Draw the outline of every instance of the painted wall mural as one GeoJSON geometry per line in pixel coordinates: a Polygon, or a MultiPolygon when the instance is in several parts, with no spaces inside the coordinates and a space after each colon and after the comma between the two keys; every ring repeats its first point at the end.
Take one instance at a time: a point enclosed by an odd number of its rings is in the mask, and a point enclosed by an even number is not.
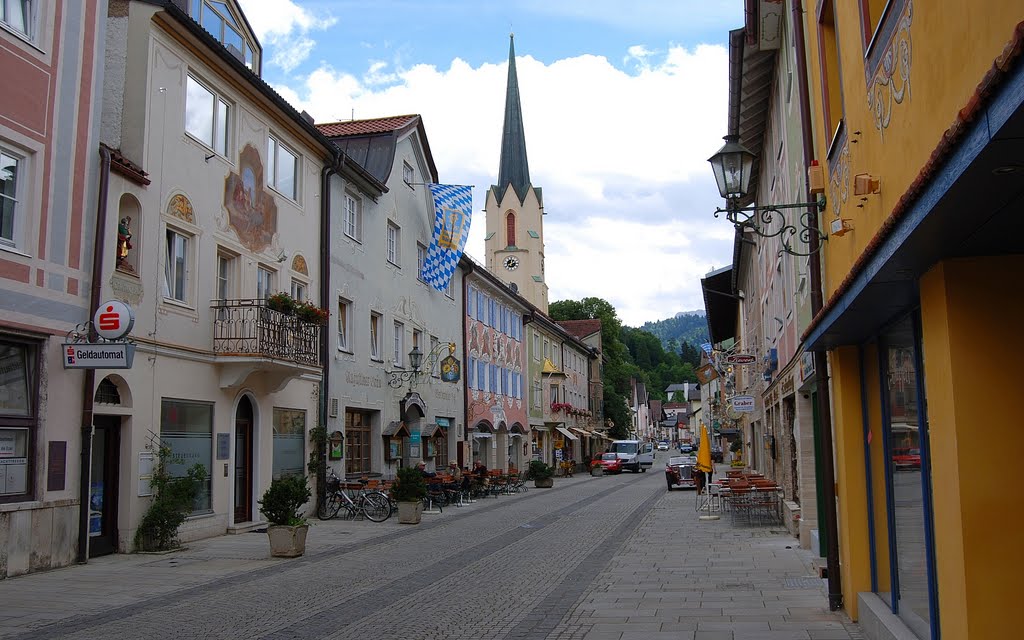
{"type": "Polygon", "coordinates": [[[524,350],[522,342],[513,338],[508,334],[479,321],[472,315],[467,315],[465,325],[468,363],[465,374],[468,400],[467,427],[472,429],[481,422],[486,422],[496,429],[503,425],[510,428],[517,424],[524,428],[527,424],[525,401],[529,390],[520,386],[524,384],[523,367],[524,350]],[[482,365],[486,367],[485,379],[490,380],[489,364],[497,367],[497,383],[510,390],[507,395],[479,389],[477,367],[482,365]],[[524,398],[516,398],[511,394],[512,374],[516,374],[518,391],[524,398]]]}
{"type": "Polygon", "coordinates": [[[262,251],[268,247],[277,231],[277,209],[275,199],[264,187],[265,183],[262,163],[258,152],[251,144],[246,144],[239,155],[239,173],[229,173],[225,181],[224,206],[228,213],[229,223],[237,234],[242,245],[254,252],[262,251]]]}

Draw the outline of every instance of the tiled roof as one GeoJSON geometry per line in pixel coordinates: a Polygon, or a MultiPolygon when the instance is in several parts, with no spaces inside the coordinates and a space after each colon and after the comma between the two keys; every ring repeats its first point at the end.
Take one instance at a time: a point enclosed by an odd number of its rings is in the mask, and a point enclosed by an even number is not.
{"type": "Polygon", "coordinates": [[[587,336],[601,331],[601,323],[600,319],[586,319],[584,320],[573,320],[557,321],[559,325],[563,326],[569,332],[579,337],[587,336]]]}
{"type": "Polygon", "coordinates": [[[414,115],[402,115],[361,120],[355,120],[318,124],[317,129],[327,137],[334,137],[377,134],[395,131],[407,126],[418,116],[414,115]]]}

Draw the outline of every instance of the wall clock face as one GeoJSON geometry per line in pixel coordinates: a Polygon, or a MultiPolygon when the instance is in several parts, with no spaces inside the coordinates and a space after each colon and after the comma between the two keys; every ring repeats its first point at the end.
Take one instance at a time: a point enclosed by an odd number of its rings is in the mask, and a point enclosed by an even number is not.
{"type": "Polygon", "coordinates": [[[510,271],[513,271],[518,268],[519,264],[519,259],[513,256],[509,256],[504,260],[503,264],[506,269],[510,271]]]}

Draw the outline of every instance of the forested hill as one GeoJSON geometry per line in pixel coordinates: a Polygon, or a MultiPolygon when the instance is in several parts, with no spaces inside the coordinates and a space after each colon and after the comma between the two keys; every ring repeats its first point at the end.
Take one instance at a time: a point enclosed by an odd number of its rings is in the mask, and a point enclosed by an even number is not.
{"type": "Polygon", "coordinates": [[[665,349],[678,353],[683,342],[699,349],[700,345],[708,341],[707,321],[703,313],[691,312],[678,313],[675,317],[653,322],[647,322],[639,328],[658,337],[665,349]]]}

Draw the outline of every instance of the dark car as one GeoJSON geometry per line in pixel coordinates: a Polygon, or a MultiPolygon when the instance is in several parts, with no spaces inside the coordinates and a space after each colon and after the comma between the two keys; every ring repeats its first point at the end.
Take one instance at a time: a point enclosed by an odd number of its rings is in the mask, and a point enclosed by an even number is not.
{"type": "Polygon", "coordinates": [[[724,460],[724,455],[722,447],[718,445],[711,445],[711,453],[712,461],[718,463],[722,463],[724,460]]]}
{"type": "Polygon", "coordinates": [[[921,465],[920,448],[895,448],[893,451],[892,460],[893,466],[897,469],[920,469],[921,465]]]}
{"type": "Polygon", "coordinates": [[[623,469],[623,458],[621,458],[615,453],[603,453],[600,459],[600,464],[605,473],[621,473],[623,469]]]}
{"type": "Polygon", "coordinates": [[[666,465],[666,474],[667,488],[670,491],[677,487],[688,488],[696,488],[696,481],[694,477],[694,467],[696,464],[696,457],[684,455],[670,457],[666,465]]]}

